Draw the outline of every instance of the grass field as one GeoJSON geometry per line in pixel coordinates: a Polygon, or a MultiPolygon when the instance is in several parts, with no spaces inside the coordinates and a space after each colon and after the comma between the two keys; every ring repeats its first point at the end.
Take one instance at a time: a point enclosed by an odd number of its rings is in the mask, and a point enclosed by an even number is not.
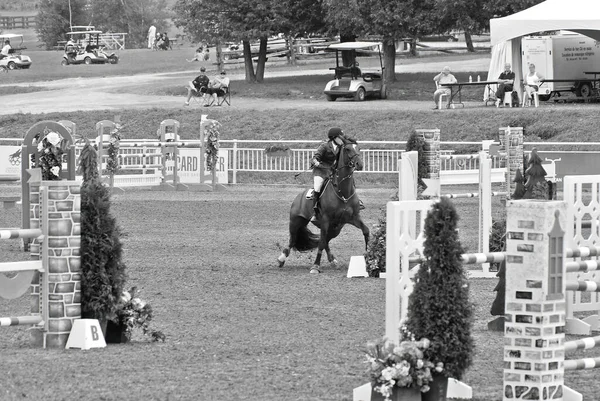
{"type": "MultiPolygon", "coordinates": [[[[27,329],[21,327],[4,329],[0,339],[2,400],[58,400],[82,398],[97,400],[337,400],[351,400],[351,389],[366,382],[363,352],[365,344],[383,335],[385,282],[381,279],[346,279],[346,269],[350,256],[363,253],[362,235],[359,230],[348,226],[332,244],[332,250],[341,262],[338,268],[326,267],[322,275],[307,274],[315,253],[293,254],[282,270],[276,264],[280,244],[287,243],[287,212],[291,201],[300,188],[292,186],[281,188],[239,186],[224,193],[174,193],[133,190],[113,198],[113,211],[124,231],[124,246],[130,284],[142,289],[142,298],[150,302],[156,312],[152,327],[167,334],[166,343],[148,343],[138,336],[133,343],[89,351],[43,350],[30,348],[27,329]]],[[[497,401],[502,399],[502,334],[486,331],[496,280],[471,280],[471,300],[475,304],[476,318],[473,333],[476,343],[475,361],[464,380],[474,387],[475,401],[497,401]]],[[[477,220],[471,211],[477,200],[465,199],[455,201],[461,218],[459,225],[463,247],[474,251],[476,234],[471,228],[477,220]]],[[[373,225],[393,189],[360,189],[360,195],[368,207],[364,212],[365,223],[373,225]]],[[[569,374],[565,381],[592,396],[594,387],[583,384],[595,377],[592,370],[582,374],[569,374]]],[[[0,303],[0,317],[28,313],[28,300],[0,303]]],[[[27,257],[18,250],[17,242],[2,241],[0,249],[11,261],[27,257]]],[[[3,225],[18,225],[18,216],[1,208],[0,217],[3,225]]]]}

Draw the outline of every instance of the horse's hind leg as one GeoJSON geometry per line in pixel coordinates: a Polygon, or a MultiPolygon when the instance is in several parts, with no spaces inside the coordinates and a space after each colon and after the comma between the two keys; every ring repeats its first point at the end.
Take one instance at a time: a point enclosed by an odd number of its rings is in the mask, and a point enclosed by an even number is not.
{"type": "Polygon", "coordinates": [[[289,256],[290,252],[290,248],[284,248],[282,251],[281,255],[278,258],[279,266],[280,268],[283,267],[286,261],[289,256]]]}

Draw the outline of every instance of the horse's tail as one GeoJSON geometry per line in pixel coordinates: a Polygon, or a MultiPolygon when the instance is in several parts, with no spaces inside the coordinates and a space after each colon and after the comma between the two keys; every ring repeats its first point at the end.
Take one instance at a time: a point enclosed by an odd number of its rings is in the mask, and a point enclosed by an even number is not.
{"type": "Polygon", "coordinates": [[[293,231],[290,225],[290,233],[292,237],[292,242],[293,246],[297,251],[304,252],[317,248],[319,243],[320,235],[314,233],[305,225],[299,225],[293,231]]]}

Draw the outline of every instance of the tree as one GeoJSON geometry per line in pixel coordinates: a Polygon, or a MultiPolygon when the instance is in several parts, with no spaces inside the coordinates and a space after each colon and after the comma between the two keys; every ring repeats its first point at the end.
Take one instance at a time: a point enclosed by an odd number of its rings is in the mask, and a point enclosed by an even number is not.
{"type": "Polygon", "coordinates": [[[461,256],[463,250],[458,238],[457,227],[458,216],[452,202],[442,197],[439,202],[435,203],[427,215],[424,225],[425,240],[424,245],[424,260],[415,276],[414,290],[409,298],[408,314],[406,327],[417,339],[428,338],[432,345],[425,351],[425,358],[435,362],[443,362],[444,369],[441,375],[460,379],[471,364],[474,345],[471,330],[473,319],[473,308],[469,300],[469,287],[466,274],[462,267],[461,256]]]}
{"type": "Polygon", "coordinates": [[[384,75],[387,82],[395,81],[395,69],[396,51],[395,44],[397,40],[408,37],[412,40],[411,53],[416,56],[416,41],[418,37],[433,32],[440,19],[436,11],[436,0],[358,0],[359,7],[369,29],[369,33],[382,37],[384,52],[384,75]]]}
{"type": "MultiPolygon", "coordinates": [[[[365,30],[365,23],[363,15],[359,7],[358,0],[324,0],[323,7],[326,13],[325,17],[325,21],[328,27],[328,33],[332,35],[340,35],[340,42],[348,42],[355,41],[357,36],[363,34],[365,30]]],[[[342,51],[342,58],[343,66],[349,67],[352,62],[352,53],[349,51],[342,51]]]]}
{"type": "MultiPolygon", "coordinates": [[[[224,40],[230,39],[241,40],[243,45],[245,68],[245,77],[247,82],[263,82],[265,65],[267,58],[267,43],[268,37],[278,33],[281,22],[274,10],[274,1],[266,0],[178,0],[174,9],[176,13],[175,22],[176,26],[181,27],[197,41],[203,40],[215,43],[218,53],[224,40]],[[257,65],[255,73],[252,57],[251,40],[260,39],[257,65]]],[[[218,61],[220,67],[219,54],[218,61]]]]}
{"type": "Polygon", "coordinates": [[[515,191],[514,192],[511,196],[511,198],[516,200],[523,199],[524,195],[525,195],[526,189],[524,186],[524,178],[521,173],[520,169],[517,169],[515,176],[514,182],[516,183],[515,191]]]}
{"type": "Polygon", "coordinates": [[[86,0],[53,1],[51,0],[41,0],[39,3],[39,10],[36,19],[36,26],[35,30],[40,41],[43,42],[47,50],[51,49],[56,45],[58,41],[66,39],[65,33],[70,31],[71,21],[85,21],[85,12],[86,0]]]}
{"type": "Polygon", "coordinates": [[[288,49],[289,49],[288,57],[290,64],[295,64],[295,49],[293,45],[293,41],[296,36],[306,33],[318,33],[324,31],[325,22],[323,16],[323,0],[282,0],[280,1],[274,1],[274,11],[279,21],[279,31],[285,35],[288,49]]]}
{"type": "Polygon", "coordinates": [[[523,199],[547,199],[547,195],[548,191],[545,177],[547,173],[542,165],[542,160],[538,154],[536,148],[533,148],[531,152],[527,163],[528,167],[525,172],[527,179],[525,185],[526,192],[523,196],[523,199]]]}
{"type": "Polygon", "coordinates": [[[126,277],[124,264],[122,260],[122,245],[120,239],[120,230],[115,219],[110,213],[110,189],[102,183],[98,174],[97,161],[97,153],[88,142],[82,150],[79,161],[80,168],[83,174],[83,183],[81,189],[81,237],[82,313],[84,317],[102,320],[111,320],[115,318],[126,277]]]}
{"type": "Polygon", "coordinates": [[[112,32],[127,33],[127,42],[130,47],[137,47],[142,48],[146,47],[148,28],[152,25],[157,26],[157,32],[166,31],[169,25],[167,21],[171,14],[167,11],[167,5],[166,0],[94,0],[90,2],[89,9],[90,16],[89,20],[97,29],[108,32],[112,32]]]}
{"type": "Polygon", "coordinates": [[[447,31],[451,29],[459,30],[464,32],[465,40],[467,47],[468,52],[475,52],[472,40],[471,35],[489,29],[489,20],[491,17],[485,6],[489,2],[486,0],[453,0],[452,2],[448,1],[440,1],[438,11],[440,14],[442,31],[447,31]]]}

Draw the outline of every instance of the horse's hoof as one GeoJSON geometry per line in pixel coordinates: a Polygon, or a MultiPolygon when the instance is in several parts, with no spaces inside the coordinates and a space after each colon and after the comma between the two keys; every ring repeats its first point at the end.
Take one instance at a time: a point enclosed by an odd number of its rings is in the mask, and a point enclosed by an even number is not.
{"type": "Polygon", "coordinates": [[[278,261],[278,267],[281,268],[284,266],[285,262],[286,261],[278,261]]]}
{"type": "Polygon", "coordinates": [[[310,274],[319,274],[321,272],[319,268],[317,266],[313,266],[310,271],[310,274]]]}
{"type": "Polygon", "coordinates": [[[338,266],[338,262],[337,259],[333,259],[330,263],[331,265],[336,267],[338,266]]]}

